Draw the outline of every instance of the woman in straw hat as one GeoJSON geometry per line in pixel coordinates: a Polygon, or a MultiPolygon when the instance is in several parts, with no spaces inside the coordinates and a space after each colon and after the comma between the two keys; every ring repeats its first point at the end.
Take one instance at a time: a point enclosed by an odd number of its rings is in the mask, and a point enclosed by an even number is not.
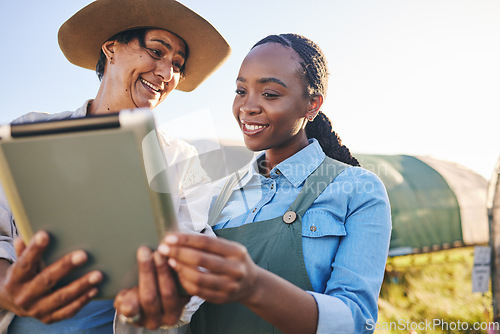
{"type": "MultiPolygon", "coordinates": [[[[58,38],[61,49],[71,63],[89,69],[95,69],[101,82],[97,95],[75,111],[53,114],[31,113],[16,119],[16,123],[80,117],[115,112],[120,110],[147,107],[153,109],[173,90],[192,91],[222,64],[229,57],[230,49],[226,41],[210,23],[188,8],[173,0],[97,0],[80,10],[60,27],[58,38]]],[[[0,332],[19,333],[67,333],[73,331],[80,333],[111,333],[114,316],[113,301],[90,301],[97,293],[97,286],[103,275],[97,271],[91,272],[59,289],[53,289],[54,284],[76,267],[88,261],[84,251],[75,251],[68,254],[55,263],[40,271],[40,257],[50,242],[47,233],[39,231],[27,246],[20,239],[10,210],[0,188],[0,332]]],[[[166,154],[170,164],[177,167],[176,163],[196,155],[194,148],[183,142],[161,134],[160,139],[166,154]]],[[[206,222],[206,213],[202,210],[188,210],[186,198],[180,195],[174,202],[178,209],[179,221],[191,224],[189,228],[196,231],[202,231],[206,224],[193,225],[192,221],[206,222]]],[[[178,179],[201,182],[207,177],[184,166],[176,168],[178,179]]],[[[175,299],[175,314],[180,316],[188,297],[175,299]]],[[[137,258],[151,258],[153,253],[148,249],[141,249],[137,258]]],[[[193,200],[204,201],[199,192],[193,200]]]]}

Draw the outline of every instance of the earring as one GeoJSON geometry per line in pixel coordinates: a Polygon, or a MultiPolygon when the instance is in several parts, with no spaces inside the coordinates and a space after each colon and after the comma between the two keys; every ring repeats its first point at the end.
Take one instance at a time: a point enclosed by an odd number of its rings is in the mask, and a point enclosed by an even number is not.
{"type": "Polygon", "coordinates": [[[308,118],[308,121],[312,122],[314,118],[312,117],[314,116],[310,115],[306,118],[308,118]]]}
{"type": "Polygon", "coordinates": [[[110,59],[110,64],[114,64],[114,60],[112,56],[110,59]]]}

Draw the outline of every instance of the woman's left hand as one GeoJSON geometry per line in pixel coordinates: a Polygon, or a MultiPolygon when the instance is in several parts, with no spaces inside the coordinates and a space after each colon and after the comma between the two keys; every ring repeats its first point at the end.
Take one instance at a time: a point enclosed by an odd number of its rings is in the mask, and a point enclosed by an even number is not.
{"type": "Polygon", "coordinates": [[[191,295],[196,295],[212,303],[240,302],[244,304],[250,304],[257,299],[259,286],[258,282],[262,269],[254,263],[245,247],[238,243],[219,238],[215,238],[199,234],[172,233],[166,236],[158,248],[158,252],[168,258],[168,263],[177,273],[180,281],[186,291],[191,295]]]}
{"type": "Polygon", "coordinates": [[[318,310],[315,298],[310,294],[286,280],[260,267],[254,263],[245,247],[238,243],[224,239],[197,234],[172,233],[166,236],[160,245],[157,251],[168,258],[168,263],[178,274],[179,279],[184,288],[189,294],[198,296],[209,302],[217,304],[236,302],[243,304],[259,316],[277,328],[284,333],[315,333],[317,328],[318,310]]]}

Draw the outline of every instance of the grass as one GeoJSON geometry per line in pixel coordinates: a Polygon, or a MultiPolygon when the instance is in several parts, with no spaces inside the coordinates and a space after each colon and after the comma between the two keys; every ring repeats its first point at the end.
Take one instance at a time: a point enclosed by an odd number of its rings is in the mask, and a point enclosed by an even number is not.
{"type": "Polygon", "coordinates": [[[487,323],[492,321],[492,298],[491,291],[484,293],[472,293],[472,281],[471,277],[473,265],[474,247],[468,247],[431,253],[389,258],[379,301],[379,317],[375,334],[416,333],[421,334],[482,333],[489,334],[486,328],[487,323]],[[483,330],[474,330],[474,326],[482,326],[483,330]]]}

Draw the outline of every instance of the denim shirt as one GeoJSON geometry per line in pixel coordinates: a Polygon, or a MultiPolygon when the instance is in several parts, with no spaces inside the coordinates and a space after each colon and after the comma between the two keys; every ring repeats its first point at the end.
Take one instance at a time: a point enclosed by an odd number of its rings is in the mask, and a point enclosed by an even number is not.
{"type": "MultiPolygon", "coordinates": [[[[378,309],[377,302],[383,278],[390,240],[391,224],[390,206],[384,185],[376,175],[360,167],[349,167],[338,176],[315,201],[304,215],[302,229],[303,253],[307,273],[315,291],[308,291],[316,300],[319,312],[317,333],[370,333],[377,318],[378,309]]],[[[306,179],[322,162],[325,156],[317,140],[311,139],[309,145],[273,168],[268,178],[258,173],[257,165],[264,153],[256,157],[236,187],[214,225],[214,230],[222,228],[233,227],[277,217],[285,213],[300,191],[306,179]]]]}

